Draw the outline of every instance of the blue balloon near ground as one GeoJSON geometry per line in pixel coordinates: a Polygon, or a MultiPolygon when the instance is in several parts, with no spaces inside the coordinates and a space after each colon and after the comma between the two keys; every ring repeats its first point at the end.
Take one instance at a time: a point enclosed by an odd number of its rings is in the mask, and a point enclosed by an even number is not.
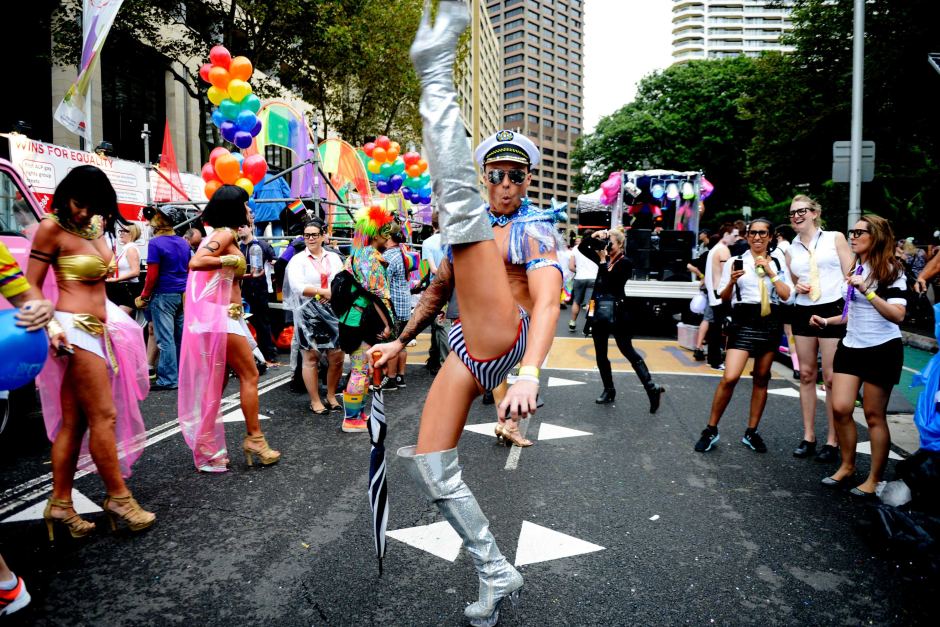
{"type": "Polygon", "coordinates": [[[45,331],[41,330],[29,332],[23,327],[16,326],[16,309],[0,311],[0,355],[4,355],[0,362],[0,390],[13,390],[27,384],[39,374],[47,358],[49,347],[45,331]]]}
{"type": "Polygon", "coordinates": [[[253,139],[250,133],[246,131],[237,131],[235,134],[233,143],[240,149],[245,149],[251,146],[253,139]]]}
{"type": "Polygon", "coordinates": [[[216,127],[220,127],[225,120],[225,118],[219,109],[215,109],[212,113],[211,118],[213,123],[216,127]]]}
{"type": "Polygon", "coordinates": [[[230,142],[234,141],[237,130],[235,123],[229,120],[225,120],[222,124],[220,128],[221,134],[226,141],[230,142]]]}

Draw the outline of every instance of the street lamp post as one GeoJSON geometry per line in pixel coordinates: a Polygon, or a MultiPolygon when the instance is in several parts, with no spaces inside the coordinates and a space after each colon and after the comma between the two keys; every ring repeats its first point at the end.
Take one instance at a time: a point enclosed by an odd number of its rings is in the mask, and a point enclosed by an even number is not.
{"type": "Polygon", "coordinates": [[[862,180],[862,131],[863,107],[864,40],[864,20],[865,0],[855,0],[854,5],[853,64],[852,89],[852,112],[851,135],[850,164],[850,193],[848,215],[848,227],[851,228],[860,217],[861,184],[862,180]]]}

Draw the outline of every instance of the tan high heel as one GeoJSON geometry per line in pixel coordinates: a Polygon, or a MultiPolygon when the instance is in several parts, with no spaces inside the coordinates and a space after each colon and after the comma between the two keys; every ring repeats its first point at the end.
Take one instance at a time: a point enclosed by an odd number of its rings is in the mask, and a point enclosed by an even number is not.
{"type": "Polygon", "coordinates": [[[278,462],[281,456],[281,452],[271,449],[263,434],[251,436],[246,436],[243,441],[243,449],[248,466],[253,466],[253,458],[257,458],[262,465],[270,465],[278,462]],[[249,447],[249,443],[256,445],[255,447],[249,447]]]}
{"type": "Polygon", "coordinates": [[[528,447],[533,445],[534,443],[523,436],[517,427],[514,428],[509,426],[510,420],[505,423],[497,423],[495,430],[496,437],[498,442],[507,446],[511,446],[528,447]]]}
{"type": "Polygon", "coordinates": [[[119,497],[108,495],[105,500],[102,506],[108,517],[110,522],[112,531],[117,531],[117,520],[122,519],[127,525],[128,529],[135,532],[148,528],[155,523],[156,515],[143,509],[136,501],[130,493],[127,496],[119,497]],[[109,503],[114,503],[118,505],[128,507],[125,512],[119,513],[109,508],[109,503]]]}
{"type": "Polygon", "coordinates": [[[71,537],[76,538],[84,537],[90,534],[96,527],[95,523],[84,520],[76,513],[64,518],[53,517],[51,513],[52,507],[57,507],[65,509],[73,509],[73,502],[58,499],[50,497],[47,502],[43,515],[47,528],[49,541],[54,543],[54,527],[55,523],[63,524],[69,531],[71,537]]]}

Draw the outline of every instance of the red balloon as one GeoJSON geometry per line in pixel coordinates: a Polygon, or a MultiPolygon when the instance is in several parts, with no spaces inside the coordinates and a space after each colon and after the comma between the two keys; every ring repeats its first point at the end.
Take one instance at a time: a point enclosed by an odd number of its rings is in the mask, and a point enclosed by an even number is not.
{"type": "Polygon", "coordinates": [[[218,179],[215,172],[213,163],[206,163],[202,168],[201,175],[203,179],[207,183],[218,179]]]}
{"type": "Polygon", "coordinates": [[[421,158],[419,153],[413,151],[405,153],[402,157],[405,163],[406,167],[416,163],[421,158]]]}
{"type": "Polygon", "coordinates": [[[246,177],[255,185],[262,181],[267,171],[267,164],[263,156],[259,154],[255,154],[245,158],[242,164],[242,174],[246,177]]]}
{"type": "Polygon", "coordinates": [[[209,157],[209,163],[214,167],[216,159],[220,156],[230,154],[229,150],[221,146],[218,146],[211,151],[209,157]]]}
{"type": "Polygon", "coordinates": [[[377,145],[373,142],[368,142],[363,146],[363,150],[367,156],[373,157],[373,151],[377,145]]]}
{"type": "Polygon", "coordinates": [[[227,70],[228,70],[232,58],[230,53],[223,45],[215,45],[210,51],[210,60],[214,65],[219,66],[227,70]]]}
{"type": "Polygon", "coordinates": [[[199,72],[200,76],[204,82],[209,82],[209,72],[213,66],[209,63],[201,65],[199,72]]]}
{"type": "Polygon", "coordinates": [[[388,137],[383,135],[376,138],[375,142],[375,146],[382,148],[386,150],[391,147],[391,142],[388,137]]]}

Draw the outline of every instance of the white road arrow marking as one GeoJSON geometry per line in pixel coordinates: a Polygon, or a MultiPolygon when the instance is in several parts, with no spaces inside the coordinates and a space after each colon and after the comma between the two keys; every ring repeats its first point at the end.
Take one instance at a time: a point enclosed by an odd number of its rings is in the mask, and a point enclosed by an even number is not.
{"type": "Polygon", "coordinates": [[[547,387],[558,387],[565,386],[582,385],[586,384],[585,382],[567,379],[553,377],[549,377],[547,387]]]}
{"type": "MultiPolygon", "coordinates": [[[[244,422],[244,415],[241,409],[239,408],[223,416],[223,423],[244,422]]],[[[259,414],[259,420],[265,420],[270,419],[269,416],[259,414]]]]}
{"type": "Polygon", "coordinates": [[[464,429],[478,434],[487,435],[491,437],[495,437],[495,426],[499,423],[495,422],[469,425],[465,425],[464,429]]]}
{"type": "MultiPolygon", "coordinates": [[[[856,452],[871,456],[871,441],[866,441],[857,443],[856,452]]],[[[890,459],[900,460],[904,459],[902,457],[893,451],[889,450],[889,455],[888,455],[890,459]]]]}
{"type": "Polygon", "coordinates": [[[441,521],[433,524],[401,529],[387,532],[387,536],[451,562],[455,562],[463,542],[447,521],[441,521]]]}
{"type": "Polygon", "coordinates": [[[540,423],[537,439],[539,441],[594,435],[592,433],[554,425],[547,423],[540,423]]]}
{"type": "MultiPolygon", "coordinates": [[[[793,398],[799,398],[800,394],[798,389],[791,387],[783,388],[768,390],[768,393],[793,398]]],[[[825,393],[816,387],[816,393],[818,398],[825,399],[825,393]]]]}
{"type": "MultiPolygon", "coordinates": [[[[42,519],[44,510],[46,505],[46,501],[41,501],[11,516],[4,519],[0,522],[4,523],[21,522],[42,519]]],[[[72,499],[75,511],[79,514],[89,514],[103,511],[99,506],[77,490],[72,489],[72,499]]]]}
{"type": "Polygon", "coordinates": [[[604,550],[604,547],[537,525],[528,521],[523,521],[515,557],[515,566],[519,566],[564,558],[604,550]]]}

